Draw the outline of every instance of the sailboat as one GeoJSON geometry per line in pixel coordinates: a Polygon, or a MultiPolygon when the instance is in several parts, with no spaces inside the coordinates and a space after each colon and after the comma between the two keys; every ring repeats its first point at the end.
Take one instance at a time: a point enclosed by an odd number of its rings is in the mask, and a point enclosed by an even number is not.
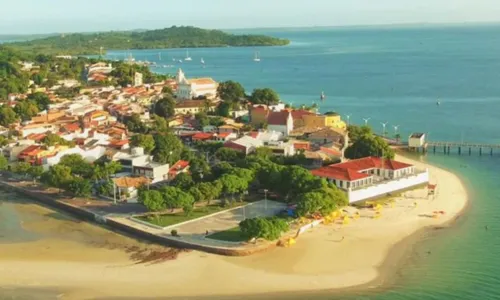
{"type": "Polygon", "coordinates": [[[205,62],[203,58],[201,58],[201,64],[205,64],[205,62]]]}
{"type": "Polygon", "coordinates": [[[440,106],[441,105],[441,101],[440,103],[439,98],[436,103],[437,106],[440,106]]]}
{"type": "Polygon", "coordinates": [[[260,53],[256,51],[255,53],[254,60],[256,62],[260,62],[261,60],[259,54],[260,53]]]}
{"type": "Polygon", "coordinates": [[[189,53],[187,49],[186,52],[186,58],[183,60],[188,61],[192,61],[192,59],[189,55],[189,53]]]}
{"type": "Polygon", "coordinates": [[[323,101],[325,100],[326,96],[324,92],[322,91],[320,96],[320,100],[323,101]]]}

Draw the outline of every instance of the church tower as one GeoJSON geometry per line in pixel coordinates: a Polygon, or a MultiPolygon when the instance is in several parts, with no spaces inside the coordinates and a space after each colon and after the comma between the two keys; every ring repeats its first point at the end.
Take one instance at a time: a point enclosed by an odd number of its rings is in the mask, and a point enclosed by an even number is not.
{"type": "Polygon", "coordinates": [[[176,79],[177,84],[185,83],[186,81],[186,79],[183,70],[179,68],[177,72],[176,79]]]}

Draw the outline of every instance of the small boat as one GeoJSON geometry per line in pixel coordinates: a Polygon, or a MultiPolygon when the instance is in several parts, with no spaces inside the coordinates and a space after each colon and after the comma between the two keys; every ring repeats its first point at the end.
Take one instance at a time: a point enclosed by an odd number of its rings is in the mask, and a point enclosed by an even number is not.
{"type": "Polygon", "coordinates": [[[436,105],[439,106],[441,105],[441,102],[438,100],[437,99],[436,105]]]}
{"type": "Polygon", "coordinates": [[[201,64],[205,64],[205,62],[203,58],[201,58],[201,64]]]}
{"type": "Polygon", "coordinates": [[[187,49],[186,52],[186,56],[184,60],[187,61],[192,61],[192,59],[189,55],[189,53],[187,49]]]}
{"type": "Polygon", "coordinates": [[[174,58],[172,58],[172,61],[176,62],[177,60],[174,58]]]}
{"type": "Polygon", "coordinates": [[[320,96],[320,100],[323,101],[325,100],[326,96],[324,92],[322,91],[320,96]]]}
{"type": "Polygon", "coordinates": [[[256,51],[255,53],[254,60],[256,62],[260,62],[261,61],[260,57],[259,52],[256,51]]]}
{"type": "Polygon", "coordinates": [[[180,63],[184,62],[180,59],[177,61],[180,63]]]}

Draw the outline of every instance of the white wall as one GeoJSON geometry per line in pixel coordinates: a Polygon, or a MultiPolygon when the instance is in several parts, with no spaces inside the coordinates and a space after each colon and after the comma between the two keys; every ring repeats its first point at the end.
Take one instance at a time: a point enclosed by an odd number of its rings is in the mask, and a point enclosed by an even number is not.
{"type": "Polygon", "coordinates": [[[371,186],[357,190],[350,190],[347,192],[350,203],[385,195],[396,191],[406,189],[411,187],[429,182],[429,173],[427,169],[425,172],[411,176],[403,178],[393,180],[379,184],[371,186]]]}
{"type": "Polygon", "coordinates": [[[55,156],[43,159],[42,163],[46,169],[47,168],[54,165],[59,163],[61,158],[66,155],[73,154],[77,154],[81,155],[83,159],[84,159],[88,162],[93,162],[103,156],[106,151],[106,147],[98,146],[88,150],[84,150],[79,147],[76,147],[65,150],[58,152],[55,156]]]}

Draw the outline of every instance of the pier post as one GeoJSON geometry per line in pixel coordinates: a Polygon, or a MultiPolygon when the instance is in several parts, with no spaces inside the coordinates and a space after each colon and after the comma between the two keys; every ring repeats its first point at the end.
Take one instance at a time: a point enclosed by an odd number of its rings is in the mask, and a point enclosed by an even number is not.
{"type": "Polygon", "coordinates": [[[448,156],[450,153],[450,146],[448,146],[448,156]]]}
{"type": "Polygon", "coordinates": [[[436,146],[434,144],[433,149],[433,153],[436,153],[436,146]]]}
{"type": "Polygon", "coordinates": [[[490,148],[490,156],[493,156],[493,148],[490,148]]]}
{"type": "Polygon", "coordinates": [[[471,147],[469,147],[469,157],[471,154],[471,147]]]}
{"type": "Polygon", "coordinates": [[[482,149],[480,146],[479,151],[480,156],[482,156],[482,149]]]}
{"type": "Polygon", "coordinates": [[[444,154],[446,154],[446,146],[444,146],[444,154]]]}
{"type": "Polygon", "coordinates": [[[458,149],[458,154],[461,155],[461,146],[459,146],[458,149]]]}

